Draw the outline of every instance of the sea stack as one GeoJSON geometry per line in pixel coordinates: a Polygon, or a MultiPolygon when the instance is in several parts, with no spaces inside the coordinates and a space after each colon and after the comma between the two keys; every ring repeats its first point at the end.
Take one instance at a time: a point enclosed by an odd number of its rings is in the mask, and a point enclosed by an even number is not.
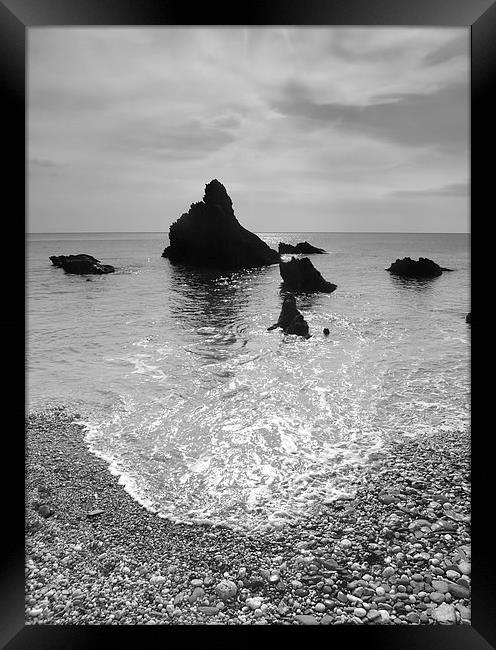
{"type": "Polygon", "coordinates": [[[105,274],[114,272],[115,268],[111,265],[103,264],[99,260],[92,256],[87,254],[77,254],[71,255],[50,256],[50,260],[55,267],[63,268],[66,273],[83,275],[90,274],[105,274]]]}
{"type": "Polygon", "coordinates": [[[451,269],[441,267],[433,261],[427,258],[420,257],[418,261],[414,260],[409,257],[406,257],[402,259],[398,259],[386,270],[395,275],[410,278],[431,278],[441,276],[443,271],[450,271],[451,269]]]}
{"type": "Polygon", "coordinates": [[[283,242],[279,242],[278,248],[279,254],[324,254],[327,252],[323,249],[315,247],[308,242],[304,241],[296,244],[297,245],[288,244],[283,242]]]}
{"type": "Polygon", "coordinates": [[[242,227],[235,216],[231,199],[222,183],[215,179],[205,185],[205,192],[202,201],[192,204],[189,210],[170,226],[169,233],[170,244],[163,252],[162,256],[168,258],[172,263],[231,270],[276,264],[279,260],[279,253],[272,249],[255,234],[242,227]]]}
{"type": "Polygon", "coordinates": [[[297,292],[317,292],[332,293],[338,286],[330,282],[326,281],[308,258],[304,258],[298,259],[293,257],[290,261],[286,262],[280,261],[279,266],[281,275],[285,288],[291,291],[297,292]]]}
{"type": "Polygon", "coordinates": [[[285,334],[295,334],[306,338],[310,338],[308,323],[304,320],[303,316],[296,306],[296,300],[294,295],[290,294],[285,296],[280,314],[277,323],[269,327],[268,332],[279,327],[282,328],[285,334]]]}

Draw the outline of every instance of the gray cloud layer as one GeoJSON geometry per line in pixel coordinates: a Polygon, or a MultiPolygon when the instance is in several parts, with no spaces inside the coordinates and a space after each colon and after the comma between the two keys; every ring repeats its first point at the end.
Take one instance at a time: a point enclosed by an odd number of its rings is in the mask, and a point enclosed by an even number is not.
{"type": "Polygon", "coordinates": [[[468,76],[468,29],[358,28],[111,28],[29,29],[28,81],[29,227],[31,231],[132,230],[165,230],[192,202],[201,198],[204,184],[215,176],[226,184],[242,224],[253,230],[418,230],[465,231],[468,227],[468,138],[469,93],[468,76]]]}

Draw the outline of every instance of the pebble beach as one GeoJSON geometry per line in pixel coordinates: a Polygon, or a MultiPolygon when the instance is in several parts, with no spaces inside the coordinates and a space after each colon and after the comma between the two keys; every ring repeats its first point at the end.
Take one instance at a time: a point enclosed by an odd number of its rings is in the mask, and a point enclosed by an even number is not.
{"type": "Polygon", "coordinates": [[[353,497],[322,505],[312,517],[272,533],[252,535],[217,526],[174,524],[141,507],[122,487],[105,462],[87,451],[83,429],[72,412],[58,408],[28,414],[26,424],[26,624],[91,625],[249,625],[407,625],[470,624],[471,541],[470,532],[470,432],[439,432],[387,444],[362,475],[350,479],[353,497]]]}

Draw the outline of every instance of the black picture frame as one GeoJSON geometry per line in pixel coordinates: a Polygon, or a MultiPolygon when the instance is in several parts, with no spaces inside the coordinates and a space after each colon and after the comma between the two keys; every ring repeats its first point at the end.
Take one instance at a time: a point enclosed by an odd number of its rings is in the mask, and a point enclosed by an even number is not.
{"type": "MultiPolygon", "coordinates": [[[[492,161],[486,162],[487,150],[493,155],[495,102],[493,98],[496,66],[496,3],[492,0],[288,0],[253,0],[240,4],[205,3],[197,8],[187,3],[163,0],[0,0],[0,80],[3,91],[3,159],[7,164],[1,178],[7,242],[22,241],[25,229],[25,69],[26,32],[34,26],[148,25],[296,25],[461,26],[471,29],[471,238],[474,251],[473,223],[491,219],[492,161]]],[[[21,357],[25,349],[24,282],[7,277],[4,286],[4,316],[1,323],[8,359],[4,374],[8,379],[5,406],[14,424],[4,427],[1,517],[5,547],[0,559],[0,646],[9,650],[108,647],[115,644],[149,647],[161,641],[170,642],[176,635],[181,643],[188,643],[194,633],[202,644],[221,640],[242,645],[261,643],[299,643],[322,643],[360,643],[364,646],[406,650],[410,648],[460,650],[467,648],[485,650],[496,647],[496,610],[494,594],[494,564],[491,539],[487,527],[491,522],[491,457],[484,452],[486,436],[492,436],[491,426],[478,426],[473,414],[489,402],[485,390],[472,392],[473,483],[474,535],[472,626],[331,626],[324,628],[284,626],[204,626],[196,628],[165,626],[136,627],[120,626],[26,626],[24,619],[24,438],[20,431],[25,406],[24,373],[21,357]],[[6,470],[7,461],[15,470],[11,477],[6,470]]],[[[480,311],[476,307],[476,339],[481,340],[480,311]]],[[[472,362],[478,355],[478,343],[472,347],[472,362]]],[[[475,259],[472,263],[476,274],[479,265],[475,259]]],[[[7,272],[16,262],[11,258],[7,272]]]]}

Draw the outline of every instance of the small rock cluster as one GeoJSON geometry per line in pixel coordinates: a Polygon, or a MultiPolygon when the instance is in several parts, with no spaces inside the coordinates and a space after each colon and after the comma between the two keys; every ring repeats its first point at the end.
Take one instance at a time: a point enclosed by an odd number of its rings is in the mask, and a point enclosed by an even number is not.
{"type": "Polygon", "coordinates": [[[468,433],[444,433],[389,443],[384,451],[371,455],[369,470],[350,478],[356,497],[323,504],[299,523],[268,534],[253,536],[221,527],[176,525],[142,508],[121,487],[104,462],[87,452],[81,427],[74,423],[74,416],[61,408],[29,415],[27,422],[26,533],[26,619],[31,624],[170,624],[399,625],[470,624],[471,576],[470,521],[470,441],[468,433]]]}

